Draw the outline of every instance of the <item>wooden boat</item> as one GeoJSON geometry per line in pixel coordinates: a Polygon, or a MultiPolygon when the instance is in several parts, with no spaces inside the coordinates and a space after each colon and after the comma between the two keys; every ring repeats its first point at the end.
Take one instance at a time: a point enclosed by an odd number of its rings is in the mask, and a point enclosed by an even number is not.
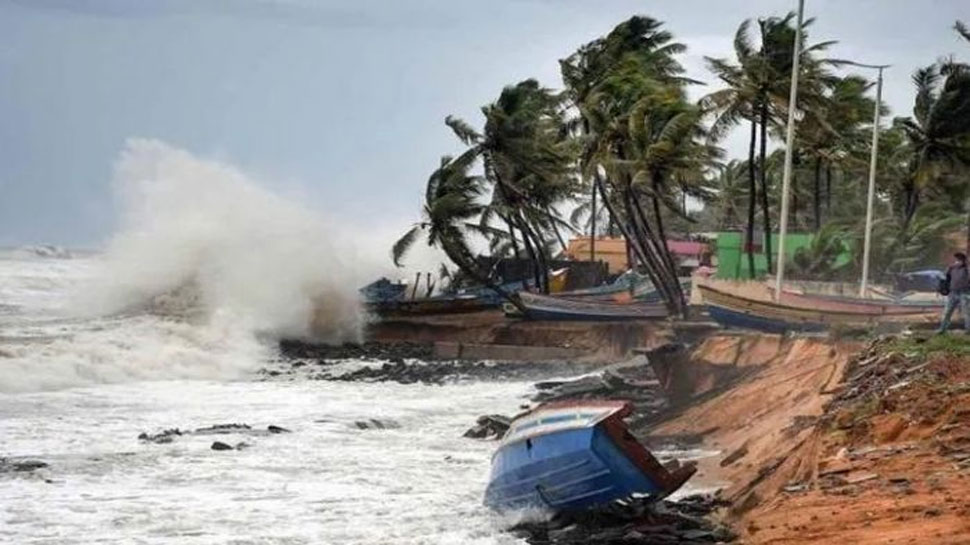
{"type": "Polygon", "coordinates": [[[941,312],[943,307],[942,302],[930,301],[908,302],[900,302],[891,300],[869,299],[830,295],[805,294],[783,290],[780,300],[782,304],[790,305],[796,307],[840,311],[881,314],[910,314],[917,310],[941,312]]]}
{"type": "Polygon", "coordinates": [[[810,307],[764,301],[730,294],[705,285],[698,285],[711,318],[726,327],[744,328],[776,333],[783,333],[787,331],[823,331],[835,325],[862,327],[888,322],[905,323],[926,323],[938,320],[939,314],[936,308],[927,308],[916,306],[904,312],[883,313],[878,305],[859,310],[841,310],[821,308],[817,305],[810,307]]]}
{"type": "Polygon", "coordinates": [[[560,512],[577,511],[636,495],[648,495],[653,499],[660,499],[679,489],[697,470],[691,463],[670,472],[629,433],[622,419],[632,413],[632,404],[621,401],[586,401],[547,404],[514,419],[504,439],[492,458],[491,474],[483,503],[499,512],[528,508],[540,508],[560,512]]]}
{"type": "Polygon", "coordinates": [[[525,292],[520,292],[519,297],[525,309],[525,318],[537,320],[574,320],[587,321],[642,320],[666,318],[667,310],[662,304],[640,303],[635,302],[627,303],[621,303],[598,301],[588,301],[541,295],[525,292]]]}

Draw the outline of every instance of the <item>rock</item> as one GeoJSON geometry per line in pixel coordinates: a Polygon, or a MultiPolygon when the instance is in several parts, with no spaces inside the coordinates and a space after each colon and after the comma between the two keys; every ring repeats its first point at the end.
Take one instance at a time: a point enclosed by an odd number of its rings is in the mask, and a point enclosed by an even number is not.
{"type": "Polygon", "coordinates": [[[17,472],[32,472],[38,469],[41,469],[49,467],[48,463],[39,460],[29,459],[12,460],[4,458],[0,458],[0,473],[17,472]]]}
{"type": "Polygon", "coordinates": [[[483,415],[478,418],[475,426],[466,431],[463,435],[464,437],[481,439],[490,438],[500,438],[504,436],[510,426],[511,419],[501,415],[483,415]]]}
{"type": "Polygon", "coordinates": [[[182,432],[177,428],[170,428],[156,434],[149,434],[144,432],[138,435],[138,439],[142,441],[160,444],[172,443],[177,436],[181,436],[182,432]]]}
{"type": "Polygon", "coordinates": [[[272,434],[291,433],[291,430],[278,426],[274,425],[270,425],[267,427],[267,431],[272,434]]]}
{"type": "Polygon", "coordinates": [[[218,424],[206,427],[196,429],[192,433],[197,435],[214,434],[226,434],[250,431],[252,428],[247,424],[231,423],[229,424],[218,424]]]}
{"type": "Polygon", "coordinates": [[[392,420],[386,420],[371,419],[363,421],[354,421],[357,428],[362,430],[367,429],[378,429],[382,430],[387,429],[397,429],[401,427],[400,424],[392,420]]]}
{"type": "Polygon", "coordinates": [[[213,450],[220,451],[233,450],[232,446],[225,443],[218,441],[214,441],[210,447],[212,451],[213,450]]]}

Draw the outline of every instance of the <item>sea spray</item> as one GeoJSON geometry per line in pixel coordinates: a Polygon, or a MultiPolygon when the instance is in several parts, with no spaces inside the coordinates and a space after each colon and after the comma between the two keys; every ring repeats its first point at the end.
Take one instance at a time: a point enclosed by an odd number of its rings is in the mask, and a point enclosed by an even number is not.
{"type": "Polygon", "coordinates": [[[357,340],[364,322],[356,289],[361,283],[351,249],[337,246],[339,238],[334,228],[295,203],[271,193],[232,166],[199,158],[155,140],[131,139],[116,164],[114,181],[122,210],[120,230],[111,240],[104,257],[104,282],[95,293],[95,301],[102,312],[112,312],[147,303],[157,297],[181,289],[192,290],[206,317],[218,312],[241,316],[255,332],[276,336],[318,337],[328,341],[357,340]]]}
{"type": "Polygon", "coordinates": [[[334,342],[359,339],[364,319],[356,291],[373,273],[349,248],[339,246],[337,231],[307,210],[272,193],[231,165],[201,159],[156,140],[131,140],[116,163],[114,182],[120,211],[119,228],[103,253],[70,259],[29,256],[0,260],[1,303],[10,302],[0,322],[0,392],[41,391],[79,386],[147,380],[248,378],[276,354],[276,341],[283,337],[308,337],[334,342]]]}

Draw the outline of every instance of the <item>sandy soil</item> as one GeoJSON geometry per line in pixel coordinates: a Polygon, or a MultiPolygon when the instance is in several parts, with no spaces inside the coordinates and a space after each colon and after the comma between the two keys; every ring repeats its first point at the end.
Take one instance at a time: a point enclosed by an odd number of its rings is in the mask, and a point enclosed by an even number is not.
{"type": "Polygon", "coordinates": [[[659,435],[692,433],[703,434],[705,447],[720,450],[720,455],[703,461],[698,479],[721,484],[732,507],[723,514],[741,535],[744,544],[901,543],[970,544],[970,357],[936,356],[925,361],[910,354],[882,354],[878,348],[866,352],[861,344],[815,339],[784,340],[773,336],[711,337],[694,351],[694,359],[738,366],[752,366],[752,372],[652,430],[659,435]]]}

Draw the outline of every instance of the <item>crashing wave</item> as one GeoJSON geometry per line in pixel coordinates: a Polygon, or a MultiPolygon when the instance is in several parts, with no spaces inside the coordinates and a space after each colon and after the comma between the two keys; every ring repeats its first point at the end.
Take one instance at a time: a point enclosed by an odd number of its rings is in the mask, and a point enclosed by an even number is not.
{"type": "Polygon", "coordinates": [[[66,248],[53,245],[31,245],[18,248],[18,253],[34,257],[62,259],[69,259],[74,257],[74,254],[66,248]]]}

